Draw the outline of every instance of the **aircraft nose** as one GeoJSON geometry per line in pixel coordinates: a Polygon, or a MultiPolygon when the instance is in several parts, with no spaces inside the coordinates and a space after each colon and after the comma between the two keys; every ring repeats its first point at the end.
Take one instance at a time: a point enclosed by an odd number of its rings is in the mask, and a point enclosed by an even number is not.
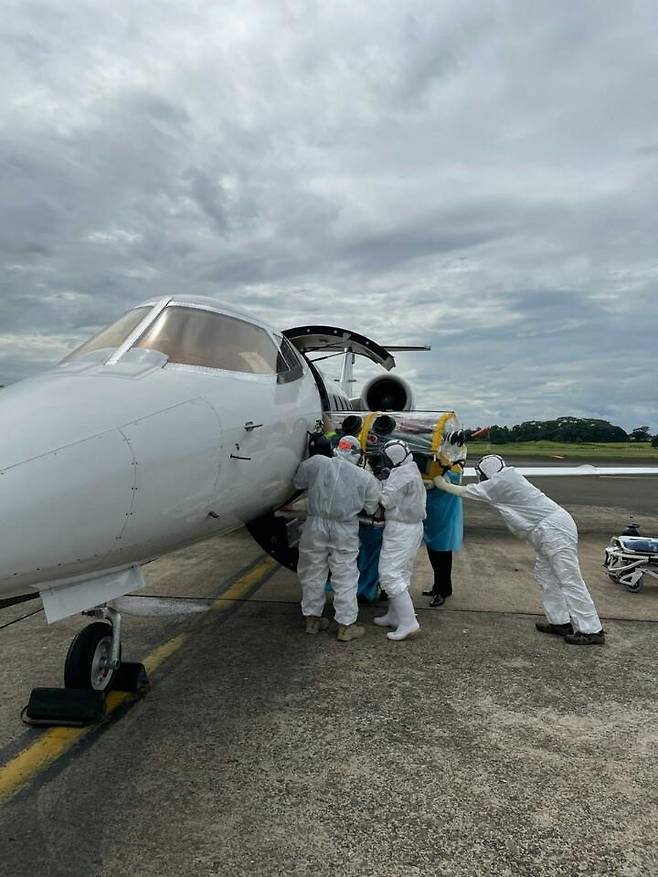
{"type": "Polygon", "coordinates": [[[19,585],[30,587],[47,582],[115,568],[151,557],[164,548],[206,532],[208,512],[220,486],[222,435],[218,412],[202,397],[187,398],[187,388],[176,385],[160,370],[154,373],[152,384],[120,380],[114,372],[72,376],[51,373],[10,387],[0,393],[0,422],[8,426],[0,432],[0,590],[6,592],[19,585]]]}
{"type": "Polygon", "coordinates": [[[66,577],[75,563],[77,570],[111,550],[119,539],[129,517],[134,486],[135,473],[130,449],[118,430],[111,430],[6,466],[0,474],[0,583],[20,585],[66,577]],[[90,496],[97,497],[102,490],[103,504],[94,503],[94,515],[85,514],[90,496]]]}

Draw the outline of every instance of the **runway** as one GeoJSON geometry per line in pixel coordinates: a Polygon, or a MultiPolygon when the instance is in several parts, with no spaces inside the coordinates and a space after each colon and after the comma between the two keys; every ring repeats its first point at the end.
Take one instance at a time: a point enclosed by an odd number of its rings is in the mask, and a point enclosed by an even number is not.
{"type": "Polygon", "coordinates": [[[419,553],[412,589],[423,631],[414,641],[393,644],[370,622],[377,608],[362,608],[368,635],[361,641],[341,645],[331,635],[305,636],[300,623],[295,576],[272,565],[244,532],[191,547],[148,566],[148,595],[172,598],[179,614],[167,614],[124,616],[124,656],[149,662],[153,686],[144,698],[119,704],[108,722],[67,743],[52,759],[40,761],[48,732],[25,730],[17,718],[32,685],[58,685],[68,642],[82,624],[78,618],[47,627],[37,606],[29,603],[0,610],[0,780],[24,753],[33,753],[33,772],[24,785],[15,774],[0,811],[0,858],[4,873],[15,875],[262,875],[289,874],[420,875],[645,875],[657,870],[658,693],[654,665],[658,636],[658,583],[633,596],[611,582],[600,567],[604,545],[634,511],[646,535],[658,534],[658,480],[542,479],[542,489],[567,506],[580,526],[582,568],[604,620],[609,640],[604,648],[577,649],[533,630],[540,603],[531,577],[531,551],[507,535],[496,515],[474,503],[466,507],[466,546],[455,562],[455,595],[442,610],[430,610],[420,592],[430,578],[426,557],[419,553]]]}

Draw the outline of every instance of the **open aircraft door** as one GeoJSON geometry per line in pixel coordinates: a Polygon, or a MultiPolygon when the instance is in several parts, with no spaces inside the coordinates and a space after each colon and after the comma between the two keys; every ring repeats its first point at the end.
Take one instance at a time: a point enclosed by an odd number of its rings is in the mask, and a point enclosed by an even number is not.
{"type": "Polygon", "coordinates": [[[395,366],[395,361],[392,355],[380,345],[364,336],[350,330],[328,326],[303,326],[288,329],[283,332],[284,336],[303,354],[313,351],[342,352],[348,351],[365,357],[380,365],[389,371],[395,366]]]}
{"type": "MultiPolygon", "coordinates": [[[[362,387],[359,397],[352,392],[352,369],[356,355],[363,356],[383,368],[388,373],[397,365],[391,350],[429,350],[428,346],[392,346],[387,348],[356,332],[331,326],[304,326],[287,330],[283,333],[302,355],[312,352],[333,356],[345,353],[340,381],[342,392],[347,395],[354,410],[377,411],[410,411],[415,407],[412,389],[403,378],[393,374],[382,374],[374,376],[362,387]]],[[[328,411],[332,407],[321,376],[313,362],[305,356],[312,370],[322,397],[323,408],[328,411]]],[[[316,363],[324,357],[315,358],[316,363]]]]}
{"type": "Polygon", "coordinates": [[[321,397],[323,409],[328,411],[331,407],[328,394],[321,375],[315,365],[306,355],[311,352],[332,354],[347,353],[363,356],[389,371],[395,366],[395,359],[388,350],[370,339],[353,331],[337,327],[317,325],[290,328],[282,333],[307,360],[315,378],[321,397]]]}

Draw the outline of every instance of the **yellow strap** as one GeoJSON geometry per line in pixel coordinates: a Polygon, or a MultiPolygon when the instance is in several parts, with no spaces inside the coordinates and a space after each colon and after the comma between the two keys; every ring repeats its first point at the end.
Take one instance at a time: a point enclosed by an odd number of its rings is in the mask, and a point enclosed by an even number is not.
{"type": "Polygon", "coordinates": [[[437,421],[433,434],[431,446],[431,450],[435,459],[440,445],[443,439],[443,429],[446,422],[450,417],[456,417],[455,412],[453,411],[447,411],[437,421]]]}
{"type": "Polygon", "coordinates": [[[372,412],[367,415],[363,423],[362,428],[359,434],[359,442],[363,451],[367,451],[367,438],[370,431],[370,427],[375,419],[382,412],[372,412]]]}

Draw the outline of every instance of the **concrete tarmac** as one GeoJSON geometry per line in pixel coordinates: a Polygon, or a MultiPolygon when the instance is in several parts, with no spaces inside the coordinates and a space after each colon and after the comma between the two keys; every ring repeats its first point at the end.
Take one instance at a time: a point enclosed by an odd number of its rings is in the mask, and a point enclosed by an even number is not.
{"type": "MultiPolygon", "coordinates": [[[[568,507],[579,523],[581,565],[608,632],[605,647],[577,648],[533,629],[542,607],[532,577],[532,551],[507,533],[495,513],[475,503],[466,506],[466,546],[454,563],[455,594],[442,609],[430,610],[419,592],[431,582],[425,552],[419,552],[412,589],[423,631],[413,640],[392,644],[370,620],[382,607],[362,607],[367,636],[351,644],[339,644],[330,631],[311,638],[302,632],[295,576],[263,562],[261,552],[244,531],[194,546],[150,564],[146,572],[156,616],[124,616],[124,655],[131,660],[154,655],[161,643],[182,643],[152,674],[152,690],[72,745],[0,806],[0,872],[11,876],[117,877],[125,875],[448,875],[452,877],[574,875],[637,877],[658,873],[658,688],[654,666],[658,637],[658,580],[635,595],[612,583],[600,566],[605,544],[634,511],[646,535],[658,535],[658,480],[542,479],[541,488],[568,507]]],[[[0,611],[0,765],[43,740],[44,731],[26,730],[17,718],[32,685],[59,685],[68,641],[82,625],[78,618],[47,627],[37,606],[29,603],[0,611]]]]}

